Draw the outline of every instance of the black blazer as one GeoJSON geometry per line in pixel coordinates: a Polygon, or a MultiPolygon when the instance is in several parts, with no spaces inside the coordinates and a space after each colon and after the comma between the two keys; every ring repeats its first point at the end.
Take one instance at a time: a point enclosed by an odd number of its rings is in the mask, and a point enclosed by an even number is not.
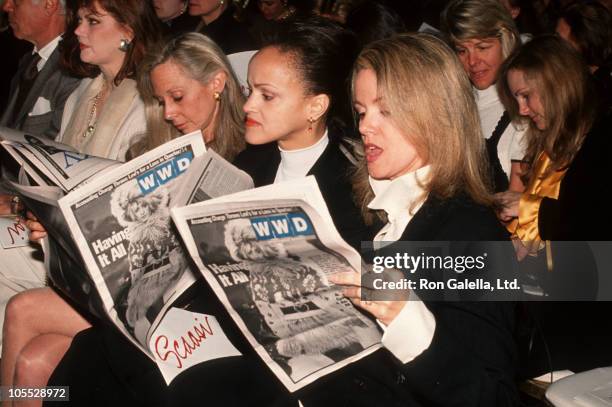
{"type": "MultiPolygon", "coordinates": [[[[514,385],[515,364],[517,359],[513,336],[515,304],[510,302],[444,302],[424,301],[436,319],[436,326],[431,346],[408,364],[401,364],[389,351],[382,349],[322,381],[316,386],[325,388],[325,393],[336,394],[340,405],[377,406],[397,405],[408,406],[515,406],[519,404],[518,395],[514,385]]],[[[508,235],[499,223],[493,211],[476,203],[464,196],[443,200],[429,197],[408,225],[400,240],[409,241],[462,241],[451,248],[454,255],[469,254],[478,246],[478,241],[508,240],[508,235]],[[469,241],[474,241],[474,247],[470,245],[469,241]]],[[[320,392],[312,392],[301,397],[306,406],[320,406],[320,392]]],[[[509,241],[503,255],[512,260],[514,253],[509,241]]]]}
{"type": "MultiPolygon", "coordinates": [[[[606,286],[599,287],[600,275],[609,271],[603,263],[598,266],[591,247],[586,241],[610,241],[612,234],[612,222],[609,215],[609,200],[604,198],[602,191],[610,186],[609,165],[612,140],[610,133],[612,126],[612,112],[608,107],[593,126],[566,172],[560,184],[558,199],[543,198],[538,215],[538,229],[543,239],[552,241],[553,272],[546,271],[546,257],[543,250],[534,263],[523,266],[541,270],[541,285],[557,298],[573,298],[593,300],[599,291],[605,292],[606,286]]],[[[551,370],[567,369],[578,372],[612,364],[611,334],[607,325],[591,322],[607,319],[612,311],[612,303],[604,301],[592,302],[573,302],[528,303],[529,317],[538,322],[538,330],[529,354],[522,367],[525,376],[533,377],[551,370]]],[[[595,253],[603,254],[605,249],[601,247],[595,253]]]]}
{"type": "MultiPolygon", "coordinates": [[[[430,347],[411,362],[402,366],[401,370],[406,379],[406,385],[419,401],[428,406],[508,406],[519,405],[518,396],[514,384],[516,353],[514,342],[514,302],[435,302],[424,302],[436,319],[436,329],[430,347]]],[[[493,211],[476,203],[463,195],[443,201],[432,197],[426,201],[406,228],[401,240],[456,241],[474,241],[473,247],[464,243],[452,250],[454,255],[470,254],[479,241],[508,240],[507,232],[499,223],[493,211]]],[[[510,262],[514,258],[512,246],[508,242],[507,251],[496,255],[506,257],[510,262]]]]}
{"type": "Polygon", "coordinates": [[[612,139],[609,134],[612,129],[612,111],[609,111],[597,121],[587,135],[582,146],[574,158],[561,182],[558,199],[544,198],[541,204],[538,216],[538,227],[542,238],[548,240],[598,240],[607,241],[612,240],[612,222],[606,214],[609,210],[609,201],[601,196],[610,183],[609,172],[610,151],[612,151],[612,139]]]}
{"type": "MultiPolygon", "coordinates": [[[[351,178],[354,167],[340,149],[337,138],[330,134],[330,142],[319,158],[307,173],[315,177],[333,220],[337,229],[346,242],[359,251],[361,240],[369,240],[370,230],[364,223],[359,210],[354,203],[351,182],[351,178]]],[[[276,143],[270,143],[265,145],[251,146],[238,155],[234,162],[236,166],[248,173],[253,179],[256,187],[268,185],[273,183],[281,160],[281,155],[276,143]]]]}

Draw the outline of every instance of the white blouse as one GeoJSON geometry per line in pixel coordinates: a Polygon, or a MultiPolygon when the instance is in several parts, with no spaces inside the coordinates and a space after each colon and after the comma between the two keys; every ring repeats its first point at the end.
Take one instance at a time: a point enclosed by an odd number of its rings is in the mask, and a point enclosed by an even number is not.
{"type": "Polygon", "coordinates": [[[384,210],[387,214],[387,223],[377,234],[374,238],[374,241],[382,242],[380,241],[393,242],[399,240],[406,227],[414,215],[420,208],[426,198],[426,194],[421,185],[427,182],[429,176],[430,166],[425,166],[413,172],[408,173],[393,180],[376,180],[370,177],[369,181],[376,197],[368,204],[368,208],[375,210],[384,210]]]}
{"type": "MultiPolygon", "coordinates": [[[[384,210],[387,214],[388,222],[377,234],[374,239],[375,242],[391,242],[399,240],[408,224],[421,207],[427,196],[421,185],[427,182],[429,175],[430,167],[426,166],[390,181],[380,181],[370,178],[370,184],[375,194],[375,198],[367,205],[371,209],[384,210]]],[[[430,346],[435,331],[436,323],[434,316],[414,292],[410,292],[410,298],[400,312],[390,324],[386,326],[379,322],[384,331],[381,344],[403,363],[408,363],[418,356],[430,346]]]]}

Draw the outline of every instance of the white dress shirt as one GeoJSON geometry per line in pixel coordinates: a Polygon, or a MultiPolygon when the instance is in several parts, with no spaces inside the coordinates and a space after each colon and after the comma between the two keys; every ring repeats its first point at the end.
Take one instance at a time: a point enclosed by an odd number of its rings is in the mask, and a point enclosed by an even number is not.
{"type": "Polygon", "coordinates": [[[37,68],[40,73],[47,61],[50,57],[57,47],[63,35],[60,35],[48,43],[39,50],[34,47],[33,53],[38,53],[41,58],[37,65],[37,68]]]}

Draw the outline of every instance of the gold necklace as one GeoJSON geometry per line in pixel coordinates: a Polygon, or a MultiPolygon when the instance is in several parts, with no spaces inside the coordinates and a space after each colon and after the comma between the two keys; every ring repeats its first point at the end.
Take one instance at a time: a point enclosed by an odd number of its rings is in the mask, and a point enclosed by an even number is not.
{"type": "Polygon", "coordinates": [[[96,120],[94,120],[94,116],[97,110],[97,106],[104,90],[104,86],[96,95],[93,102],[92,107],[89,113],[88,122],[87,120],[88,126],[83,136],[85,138],[91,137],[95,132],[96,120]]]}

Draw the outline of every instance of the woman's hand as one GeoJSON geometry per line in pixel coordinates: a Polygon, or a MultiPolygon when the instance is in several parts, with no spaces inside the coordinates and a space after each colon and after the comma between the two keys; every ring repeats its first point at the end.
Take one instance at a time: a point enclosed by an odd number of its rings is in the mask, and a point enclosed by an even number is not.
{"type": "Polygon", "coordinates": [[[36,217],[28,210],[26,214],[27,219],[25,222],[26,226],[30,229],[30,240],[40,244],[39,240],[47,236],[46,230],[41,223],[38,222],[36,217]]]}
{"type": "Polygon", "coordinates": [[[519,208],[519,204],[522,193],[513,191],[505,191],[494,195],[495,199],[503,208],[498,212],[498,216],[502,221],[506,222],[518,217],[519,208]]]}
{"type": "Polygon", "coordinates": [[[328,277],[329,281],[335,284],[342,286],[342,292],[353,304],[361,308],[372,315],[387,327],[400,312],[406,303],[406,300],[384,301],[369,301],[362,298],[362,292],[366,294],[366,298],[370,298],[372,289],[368,288],[362,287],[361,283],[362,279],[360,274],[356,272],[345,272],[332,275],[328,277]]]}

